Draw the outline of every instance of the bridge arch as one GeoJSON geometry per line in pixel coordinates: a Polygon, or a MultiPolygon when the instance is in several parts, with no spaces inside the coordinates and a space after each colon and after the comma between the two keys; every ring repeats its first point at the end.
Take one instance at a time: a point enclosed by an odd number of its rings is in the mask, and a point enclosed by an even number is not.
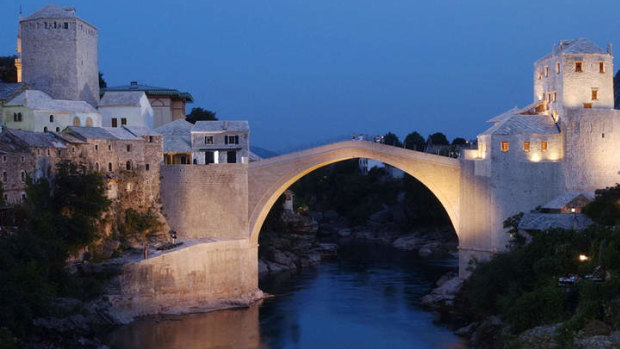
{"type": "Polygon", "coordinates": [[[361,141],[345,141],[249,163],[248,172],[249,202],[248,200],[250,241],[258,244],[259,233],[265,219],[271,208],[283,192],[300,178],[318,168],[340,161],[356,158],[366,158],[380,161],[400,169],[420,181],[435,195],[446,211],[459,238],[460,214],[461,168],[459,160],[376,143],[361,141]]]}

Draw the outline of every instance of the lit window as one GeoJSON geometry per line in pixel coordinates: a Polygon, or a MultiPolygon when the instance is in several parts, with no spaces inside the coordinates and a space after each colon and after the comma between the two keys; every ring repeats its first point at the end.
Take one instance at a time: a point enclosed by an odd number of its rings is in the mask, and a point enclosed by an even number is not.
{"type": "Polygon", "coordinates": [[[501,144],[501,151],[504,152],[508,152],[509,148],[509,142],[507,141],[502,141],[501,144]]]}
{"type": "Polygon", "coordinates": [[[605,65],[604,61],[600,61],[599,64],[599,71],[600,73],[604,73],[605,71],[605,65]]]}
{"type": "Polygon", "coordinates": [[[127,125],[127,118],[121,118],[121,125],[127,125]]]}
{"type": "Polygon", "coordinates": [[[592,103],[583,103],[583,107],[586,109],[588,109],[592,108],[593,104],[592,106],[592,103]]]}
{"type": "Polygon", "coordinates": [[[542,152],[546,152],[548,148],[548,144],[546,140],[542,140],[541,143],[541,150],[542,152]]]}
{"type": "Polygon", "coordinates": [[[93,126],[93,122],[92,118],[88,117],[87,117],[86,121],[86,125],[87,127],[91,127],[93,126]]]}
{"type": "Polygon", "coordinates": [[[73,120],[73,126],[77,126],[77,127],[81,126],[81,123],[79,118],[78,117],[74,117],[73,120]]]}
{"type": "Polygon", "coordinates": [[[598,89],[594,88],[592,88],[591,95],[592,100],[598,100],[598,89]]]}
{"type": "Polygon", "coordinates": [[[556,63],[556,73],[559,74],[560,74],[560,63],[558,63],[560,62],[556,63]]]}
{"type": "Polygon", "coordinates": [[[553,102],[556,102],[557,100],[557,93],[555,90],[553,93],[553,102]]]}
{"type": "Polygon", "coordinates": [[[528,141],[524,141],[523,144],[523,151],[525,152],[529,152],[530,150],[530,142],[528,141]]]}
{"type": "Polygon", "coordinates": [[[548,93],[547,96],[547,102],[550,103],[551,101],[551,93],[548,93]]]}
{"type": "Polygon", "coordinates": [[[575,62],[575,72],[583,72],[583,63],[582,61],[579,61],[575,62]]]}
{"type": "Polygon", "coordinates": [[[545,66],[545,77],[548,77],[549,75],[549,67],[547,66],[545,66]]]}
{"type": "Polygon", "coordinates": [[[225,144],[239,144],[239,136],[237,135],[235,136],[225,136],[225,144]]]}

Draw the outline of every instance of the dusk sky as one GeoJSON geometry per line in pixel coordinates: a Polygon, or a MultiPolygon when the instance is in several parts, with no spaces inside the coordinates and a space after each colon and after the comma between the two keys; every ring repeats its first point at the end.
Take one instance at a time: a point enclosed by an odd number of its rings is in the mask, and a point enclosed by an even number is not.
{"type": "MultiPolygon", "coordinates": [[[[199,106],[215,111],[220,119],[250,120],[252,144],[278,152],[363,133],[377,135],[392,131],[402,138],[415,129],[425,136],[436,131],[444,132],[450,139],[457,137],[473,138],[487,127],[486,120],[512,107],[527,105],[532,99],[533,62],[551,51],[553,42],[585,36],[604,48],[610,41],[620,55],[620,2],[615,0],[584,1],[462,0],[410,1],[327,0],[163,1],[77,1],[56,3],[76,8],[78,16],[99,29],[99,66],[109,86],[126,84],[133,79],[145,84],[174,88],[191,93],[196,101],[187,108],[199,106]]],[[[27,16],[45,5],[49,1],[3,0],[0,15],[0,55],[14,55],[19,5],[27,16]]]]}

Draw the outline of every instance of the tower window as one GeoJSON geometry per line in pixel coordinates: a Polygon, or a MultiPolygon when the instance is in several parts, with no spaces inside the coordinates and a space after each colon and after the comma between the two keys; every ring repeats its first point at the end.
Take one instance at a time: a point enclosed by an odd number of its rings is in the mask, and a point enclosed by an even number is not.
{"type": "Polygon", "coordinates": [[[583,72],[583,63],[582,61],[579,61],[575,62],[575,72],[583,72]]]}
{"type": "Polygon", "coordinates": [[[508,152],[509,150],[509,142],[507,141],[502,141],[501,144],[501,151],[504,152],[508,152]]]}
{"type": "Polygon", "coordinates": [[[547,66],[545,66],[545,77],[548,77],[549,75],[549,67],[547,66]]]}
{"type": "Polygon", "coordinates": [[[553,94],[553,102],[556,102],[557,100],[557,91],[554,91],[553,94]]]}
{"type": "Polygon", "coordinates": [[[604,61],[600,61],[599,64],[599,71],[600,73],[604,73],[605,71],[605,65],[604,61]]]}
{"type": "Polygon", "coordinates": [[[523,151],[525,152],[529,152],[530,150],[530,142],[528,141],[524,141],[523,144],[523,151]]]}
{"type": "Polygon", "coordinates": [[[556,73],[559,74],[560,74],[560,63],[558,63],[560,62],[556,63],[556,73]]]}
{"type": "Polygon", "coordinates": [[[94,146],[94,149],[97,153],[98,149],[98,145],[96,143],[94,146]]]}
{"type": "Polygon", "coordinates": [[[591,93],[591,99],[594,100],[598,100],[598,89],[596,88],[592,88],[591,93]]]}
{"type": "Polygon", "coordinates": [[[131,144],[127,144],[126,147],[127,152],[131,152],[131,144]]]}
{"type": "Polygon", "coordinates": [[[126,163],[126,170],[128,171],[132,169],[132,164],[130,160],[129,159],[126,163]]]}
{"type": "Polygon", "coordinates": [[[110,161],[108,164],[108,171],[111,172],[112,170],[112,164],[110,161]]]}

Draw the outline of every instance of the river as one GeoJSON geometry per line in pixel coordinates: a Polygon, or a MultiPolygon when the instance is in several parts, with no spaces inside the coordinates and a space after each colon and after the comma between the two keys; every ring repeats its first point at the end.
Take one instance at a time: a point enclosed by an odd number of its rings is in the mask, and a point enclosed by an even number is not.
{"type": "Polygon", "coordinates": [[[454,349],[466,347],[465,343],[447,329],[433,323],[433,315],[423,311],[418,306],[419,298],[431,289],[435,280],[448,271],[457,269],[457,259],[427,260],[418,258],[415,253],[399,251],[387,246],[365,243],[358,243],[341,247],[338,258],[295,274],[281,274],[263,278],[259,284],[262,290],[275,296],[247,309],[236,309],[155,319],[142,319],[109,334],[108,345],[112,348],[124,349],[205,348],[447,348],[454,349]]]}

